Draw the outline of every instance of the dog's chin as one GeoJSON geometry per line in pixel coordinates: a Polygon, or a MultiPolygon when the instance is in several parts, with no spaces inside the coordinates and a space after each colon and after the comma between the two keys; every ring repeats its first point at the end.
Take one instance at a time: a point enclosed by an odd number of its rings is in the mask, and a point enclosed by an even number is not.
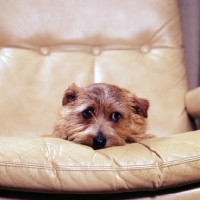
{"type": "Polygon", "coordinates": [[[96,139],[96,135],[92,134],[91,134],[76,133],[67,138],[69,139],[68,140],[77,144],[85,145],[90,147],[96,150],[115,146],[124,146],[126,143],[126,141],[118,136],[114,136],[107,134],[104,140],[105,142],[105,144],[101,145],[102,144],[96,145],[94,142],[95,137],[96,139]]]}
{"type": "Polygon", "coordinates": [[[122,138],[121,140],[112,140],[108,141],[108,142],[105,148],[116,146],[124,146],[126,144],[126,140],[125,142],[122,138]]]}

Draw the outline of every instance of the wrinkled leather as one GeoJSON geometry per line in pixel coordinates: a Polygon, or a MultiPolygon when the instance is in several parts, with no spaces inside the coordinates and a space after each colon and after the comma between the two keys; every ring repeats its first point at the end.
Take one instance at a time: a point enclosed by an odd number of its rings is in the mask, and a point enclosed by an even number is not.
{"type": "Polygon", "coordinates": [[[1,188],[14,188],[37,191],[50,192],[85,193],[94,193],[127,192],[143,190],[153,190],[179,186],[199,181],[198,175],[200,168],[200,131],[197,131],[165,137],[145,140],[139,143],[129,144],[125,146],[108,148],[95,151],[91,148],[83,145],[78,145],[61,139],[49,138],[24,138],[20,139],[17,137],[1,137],[0,144],[0,160],[1,188]]]}
{"type": "Polygon", "coordinates": [[[192,128],[185,107],[185,99],[188,88],[187,77],[185,69],[179,9],[177,0],[164,1],[158,0],[141,1],[135,0],[95,0],[76,1],[70,0],[45,0],[41,1],[37,0],[0,0],[0,44],[1,48],[0,55],[0,172],[0,188],[13,190],[68,193],[106,193],[127,192],[143,190],[154,190],[173,187],[198,182],[200,132],[190,132],[192,128]],[[122,147],[116,147],[95,151],[88,147],[53,138],[36,138],[43,134],[51,134],[57,109],[61,104],[63,92],[72,82],[85,86],[94,82],[105,82],[115,84],[130,90],[139,96],[150,100],[148,133],[154,134],[160,137],[133,144],[128,144],[122,147]]]}

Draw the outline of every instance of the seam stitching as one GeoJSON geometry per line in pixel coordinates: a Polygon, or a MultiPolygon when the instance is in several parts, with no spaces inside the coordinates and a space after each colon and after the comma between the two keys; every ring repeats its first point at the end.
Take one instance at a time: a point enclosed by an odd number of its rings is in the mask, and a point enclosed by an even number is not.
{"type": "Polygon", "coordinates": [[[0,163],[0,167],[24,168],[31,169],[44,170],[55,171],[53,170],[60,171],[99,171],[124,171],[143,170],[148,170],[161,168],[163,169],[169,167],[180,165],[187,163],[191,163],[193,162],[200,161],[200,156],[196,156],[198,157],[193,157],[189,159],[188,158],[180,160],[176,160],[167,162],[168,163],[163,163],[155,165],[151,164],[143,165],[136,165],[120,166],[116,168],[117,167],[104,166],[98,167],[100,166],[94,167],[96,166],[73,166],[57,165],[50,167],[52,166],[39,165],[36,163],[12,163],[0,163]]]}

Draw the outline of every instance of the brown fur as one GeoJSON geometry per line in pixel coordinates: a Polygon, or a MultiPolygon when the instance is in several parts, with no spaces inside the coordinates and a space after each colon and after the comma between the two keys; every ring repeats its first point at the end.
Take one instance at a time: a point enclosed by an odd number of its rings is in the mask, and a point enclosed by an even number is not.
{"type": "Polygon", "coordinates": [[[52,136],[61,138],[78,143],[90,146],[96,149],[120,145],[124,145],[128,142],[136,142],[142,139],[152,137],[152,135],[145,134],[147,123],[147,118],[148,116],[147,111],[150,103],[147,100],[139,98],[127,90],[118,87],[113,85],[102,83],[96,83],[83,88],[79,87],[73,84],[67,89],[64,95],[62,103],[63,105],[58,111],[58,116],[52,136]],[[97,145],[95,144],[95,140],[97,140],[97,145]]]}

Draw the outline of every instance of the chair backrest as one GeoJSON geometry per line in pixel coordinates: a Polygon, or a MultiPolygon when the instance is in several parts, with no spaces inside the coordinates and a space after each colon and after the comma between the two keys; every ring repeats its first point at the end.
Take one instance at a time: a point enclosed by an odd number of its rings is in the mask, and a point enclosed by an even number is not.
{"type": "Polygon", "coordinates": [[[156,134],[160,136],[183,132],[191,130],[191,126],[185,108],[184,100],[188,85],[183,56],[182,37],[178,0],[145,0],[141,1],[135,0],[75,0],[56,0],[31,0],[27,1],[21,0],[3,0],[0,7],[0,44],[1,48],[0,59],[0,119],[1,135],[21,135],[34,136],[51,133],[57,109],[61,104],[63,92],[73,82],[83,86],[96,82],[105,82],[115,84],[130,90],[139,96],[150,100],[149,121],[148,132],[156,134]]]}

